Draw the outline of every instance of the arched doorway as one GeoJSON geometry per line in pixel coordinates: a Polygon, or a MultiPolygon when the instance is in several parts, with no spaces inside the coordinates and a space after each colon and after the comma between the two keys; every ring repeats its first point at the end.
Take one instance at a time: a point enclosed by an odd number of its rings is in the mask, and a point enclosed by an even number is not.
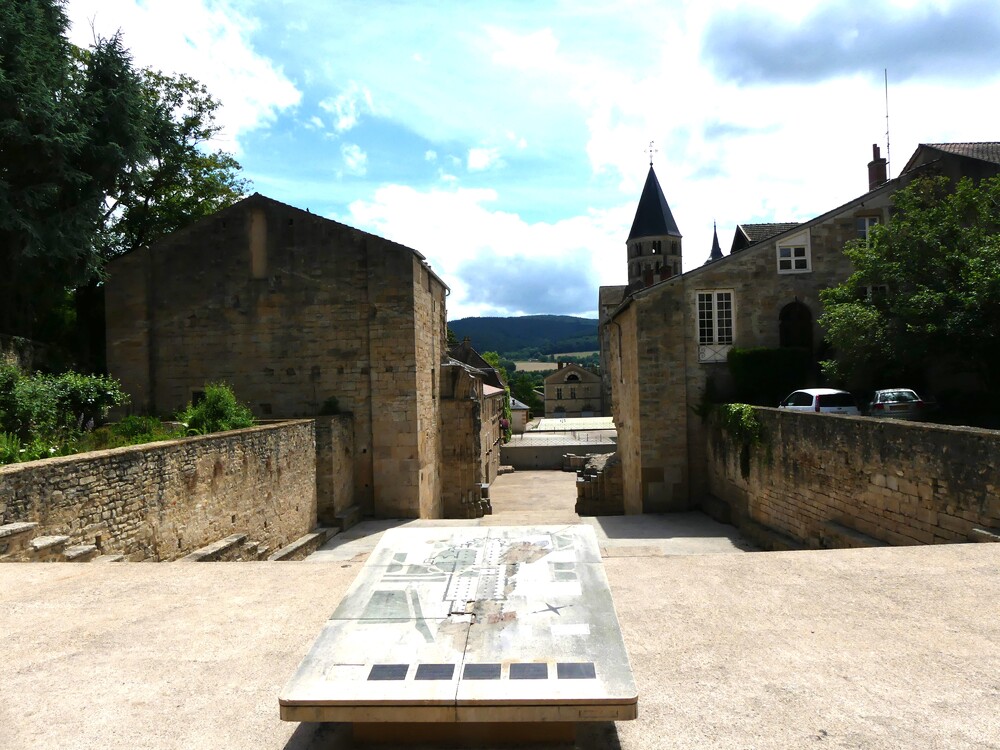
{"type": "Polygon", "coordinates": [[[801,348],[811,352],[813,347],[813,318],[811,312],[807,306],[796,299],[782,308],[779,317],[779,339],[781,347],[790,347],[801,348]]]}

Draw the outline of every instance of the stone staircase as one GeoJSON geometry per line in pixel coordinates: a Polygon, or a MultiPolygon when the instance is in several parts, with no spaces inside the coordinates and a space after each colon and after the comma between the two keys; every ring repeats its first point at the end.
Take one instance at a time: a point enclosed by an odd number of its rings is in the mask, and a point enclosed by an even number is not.
{"type": "Polygon", "coordinates": [[[32,522],[15,522],[0,526],[0,562],[88,562],[102,557],[97,545],[85,544],[68,545],[71,537],[64,535],[48,535],[36,536],[40,524],[32,522]]]}

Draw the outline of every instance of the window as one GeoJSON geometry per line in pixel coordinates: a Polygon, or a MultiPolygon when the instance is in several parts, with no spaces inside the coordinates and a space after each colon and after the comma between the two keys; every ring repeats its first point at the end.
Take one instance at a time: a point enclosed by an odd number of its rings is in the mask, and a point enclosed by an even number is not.
{"type": "Polygon", "coordinates": [[[866,299],[877,305],[885,302],[888,294],[888,285],[880,284],[875,285],[870,285],[865,287],[865,295],[866,299]]]}
{"type": "Polygon", "coordinates": [[[697,316],[699,351],[699,361],[724,361],[734,341],[734,296],[732,290],[722,290],[718,291],[697,291],[697,316]]]}
{"type": "Polygon", "coordinates": [[[875,216],[867,216],[863,217],[857,217],[855,220],[857,239],[867,239],[871,228],[879,223],[879,218],[875,216]]]}
{"type": "Polygon", "coordinates": [[[570,391],[570,399],[575,400],[577,397],[576,392],[576,388],[571,386],[570,391]]]}
{"type": "Polygon", "coordinates": [[[562,400],[563,398],[563,389],[560,387],[556,389],[556,399],[558,400],[562,400]]]}
{"type": "Polygon", "coordinates": [[[780,246],[777,248],[778,268],[778,273],[798,273],[807,272],[811,270],[809,247],[803,246],[780,246]]]}

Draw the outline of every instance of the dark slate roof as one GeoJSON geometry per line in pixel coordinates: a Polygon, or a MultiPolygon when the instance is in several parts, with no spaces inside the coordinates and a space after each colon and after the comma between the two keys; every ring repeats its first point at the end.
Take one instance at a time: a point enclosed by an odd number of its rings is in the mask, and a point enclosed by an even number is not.
{"type": "Polygon", "coordinates": [[[966,143],[952,143],[924,144],[930,147],[953,154],[964,156],[984,161],[1000,164],[1000,142],[968,142],[966,143]]]}
{"type": "Polygon", "coordinates": [[[920,144],[901,171],[901,175],[918,166],[928,163],[933,157],[931,150],[972,159],[993,164],[1000,165],[1000,142],[964,142],[956,143],[920,144]]]}
{"type": "Polygon", "coordinates": [[[478,370],[482,375],[485,383],[502,389],[504,385],[497,371],[472,347],[469,337],[465,337],[462,343],[449,348],[448,355],[455,360],[478,370]]]}
{"type": "Polygon", "coordinates": [[[719,242],[717,232],[717,227],[713,221],[713,242],[709,258],[706,263],[721,259],[723,255],[719,242]]]}
{"type": "Polygon", "coordinates": [[[797,226],[799,222],[784,222],[778,223],[743,224],[739,225],[744,231],[751,244],[763,241],[771,237],[789,230],[797,226]]]}
{"type": "Polygon", "coordinates": [[[742,224],[737,225],[730,250],[730,254],[740,251],[798,226],[797,222],[742,224]]]}
{"type": "Polygon", "coordinates": [[[629,241],[636,238],[667,235],[681,237],[680,233],[651,165],[641,194],[635,216],[628,239],[629,241]]]}

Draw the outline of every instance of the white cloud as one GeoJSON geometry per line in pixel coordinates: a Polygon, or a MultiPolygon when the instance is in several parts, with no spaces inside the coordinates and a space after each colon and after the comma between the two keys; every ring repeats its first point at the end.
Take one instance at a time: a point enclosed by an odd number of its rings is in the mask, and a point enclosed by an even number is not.
{"type": "Polygon", "coordinates": [[[239,153],[239,136],[270,123],[278,113],[299,104],[301,93],[276,64],[255,51],[250,39],[257,26],[255,22],[224,0],[70,0],[66,9],[71,22],[70,41],[82,46],[92,43],[94,33],[107,38],[120,29],[137,65],[175,74],[182,73],[201,81],[222,104],[216,120],[224,129],[210,146],[239,153]]]}
{"type": "Polygon", "coordinates": [[[427,150],[424,155],[425,161],[432,162],[436,161],[438,156],[436,151],[432,150],[427,150]]]}
{"type": "Polygon", "coordinates": [[[334,116],[334,128],[339,133],[344,133],[354,128],[364,114],[373,112],[374,108],[370,91],[352,80],[343,92],[334,97],[323,100],[318,104],[321,108],[334,116]]]}
{"type": "Polygon", "coordinates": [[[367,154],[356,144],[348,144],[346,143],[341,145],[341,153],[346,173],[358,176],[362,176],[366,174],[367,168],[367,154]]]}
{"type": "Polygon", "coordinates": [[[519,215],[494,209],[499,196],[493,189],[434,189],[422,191],[404,185],[389,185],[378,189],[372,199],[351,202],[347,215],[337,219],[418,250],[424,254],[453,291],[448,300],[448,316],[453,319],[475,315],[508,315],[538,312],[538,285],[533,286],[525,276],[550,266],[564,271],[541,279],[544,287],[551,287],[552,304],[562,305],[549,313],[594,314],[598,283],[624,283],[625,265],[624,236],[634,207],[626,205],[607,211],[589,211],[584,215],[552,223],[524,221],[519,215]],[[484,268],[493,281],[483,281],[484,268]]]}
{"type": "Polygon", "coordinates": [[[482,171],[501,164],[499,150],[495,148],[471,148],[468,153],[467,164],[468,171],[482,171]]]}

